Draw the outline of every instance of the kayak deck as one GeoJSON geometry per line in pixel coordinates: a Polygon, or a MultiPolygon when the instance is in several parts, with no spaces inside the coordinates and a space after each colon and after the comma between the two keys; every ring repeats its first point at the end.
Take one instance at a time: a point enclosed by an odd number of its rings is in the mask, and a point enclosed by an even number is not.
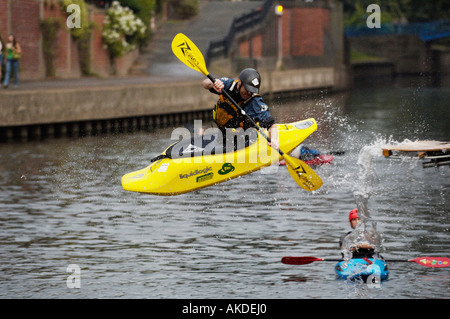
{"type": "MultiPolygon", "coordinates": [[[[124,190],[166,196],[177,195],[220,183],[234,178],[248,174],[280,161],[281,157],[278,151],[268,146],[267,140],[258,132],[256,140],[241,148],[227,152],[217,152],[211,148],[205,148],[194,145],[187,145],[187,147],[177,148],[178,143],[171,145],[160,155],[156,157],[148,167],[124,175],[121,180],[124,190]],[[184,156],[173,156],[173,154],[179,154],[184,156]]],[[[286,124],[277,124],[279,148],[285,153],[289,153],[300,144],[313,132],[317,129],[316,121],[313,118],[286,124]]],[[[182,145],[191,144],[187,141],[178,142],[182,145]]]]}
{"type": "Polygon", "coordinates": [[[335,270],[336,274],[339,279],[343,279],[356,280],[361,279],[365,282],[369,276],[374,276],[378,277],[382,281],[388,279],[389,273],[387,265],[385,261],[381,259],[367,258],[354,258],[349,260],[347,264],[343,261],[339,261],[335,266],[335,270]]]}

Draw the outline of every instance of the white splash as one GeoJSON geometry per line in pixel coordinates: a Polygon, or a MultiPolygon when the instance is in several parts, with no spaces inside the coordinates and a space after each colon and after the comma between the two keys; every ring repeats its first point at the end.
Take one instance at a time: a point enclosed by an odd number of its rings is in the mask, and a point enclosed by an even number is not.
{"type": "Polygon", "coordinates": [[[353,182],[353,193],[358,211],[358,215],[360,220],[353,232],[344,239],[342,253],[344,257],[344,262],[342,266],[345,267],[353,254],[352,249],[359,245],[366,243],[371,243],[374,247],[374,259],[381,250],[381,237],[378,232],[376,222],[371,220],[370,212],[368,207],[369,200],[372,194],[376,193],[379,185],[379,178],[376,172],[374,162],[374,158],[382,156],[382,146],[387,144],[384,140],[377,139],[373,144],[364,146],[360,151],[357,162],[359,169],[358,179],[353,182]]]}

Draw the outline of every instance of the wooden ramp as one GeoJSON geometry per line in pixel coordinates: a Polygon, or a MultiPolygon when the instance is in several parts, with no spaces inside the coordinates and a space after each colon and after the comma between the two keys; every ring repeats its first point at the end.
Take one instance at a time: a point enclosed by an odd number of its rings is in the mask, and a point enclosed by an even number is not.
{"type": "Polygon", "coordinates": [[[423,163],[423,167],[436,167],[446,165],[450,165],[450,142],[444,142],[438,141],[427,140],[423,141],[410,141],[395,145],[385,145],[382,149],[382,153],[385,157],[394,158],[416,157],[429,161],[423,163]]]}

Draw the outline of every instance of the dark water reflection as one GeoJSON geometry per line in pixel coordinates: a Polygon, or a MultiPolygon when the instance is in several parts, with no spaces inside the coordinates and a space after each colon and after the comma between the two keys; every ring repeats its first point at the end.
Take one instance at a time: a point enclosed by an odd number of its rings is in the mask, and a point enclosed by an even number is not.
{"type": "MultiPolygon", "coordinates": [[[[147,166],[151,158],[161,152],[170,142],[172,128],[130,134],[0,145],[0,298],[334,298],[449,298],[450,273],[448,268],[430,269],[411,263],[390,264],[391,278],[376,289],[336,280],[333,271],[333,262],[318,262],[303,266],[288,266],[280,263],[281,257],[287,255],[329,257],[338,257],[338,237],[349,230],[347,214],[355,205],[354,191],[359,187],[360,172],[357,162],[362,148],[369,145],[375,148],[383,142],[422,139],[450,140],[449,115],[450,88],[432,86],[413,79],[354,88],[352,92],[298,100],[276,100],[271,108],[280,123],[315,117],[320,127],[306,143],[325,152],[343,150],[346,154],[336,157],[333,164],[316,169],[324,181],[324,187],[310,194],[297,187],[283,166],[271,174],[255,173],[226,183],[175,197],[162,197],[124,192],[119,181],[124,173],[147,166]],[[69,289],[66,283],[70,263],[81,267],[81,288],[69,289]]],[[[410,258],[424,255],[449,256],[449,167],[423,169],[421,160],[387,160],[380,155],[374,156],[372,165],[379,182],[372,187],[368,207],[383,239],[384,255],[393,258],[410,258]]]]}

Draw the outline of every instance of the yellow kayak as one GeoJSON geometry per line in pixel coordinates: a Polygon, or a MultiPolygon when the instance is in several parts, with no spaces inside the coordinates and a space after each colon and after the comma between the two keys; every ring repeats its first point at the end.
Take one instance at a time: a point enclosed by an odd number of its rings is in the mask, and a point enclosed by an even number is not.
{"type": "MultiPolygon", "coordinates": [[[[121,180],[123,188],[128,191],[146,193],[165,196],[181,194],[220,183],[255,171],[280,161],[281,157],[278,151],[268,146],[267,141],[257,130],[252,130],[253,134],[247,134],[243,143],[238,143],[239,137],[235,137],[234,148],[229,151],[216,141],[214,143],[214,137],[200,137],[200,143],[195,143],[195,139],[183,140],[171,145],[160,155],[154,158],[148,167],[124,175],[121,180]]],[[[312,118],[287,124],[277,124],[279,148],[285,153],[289,153],[300,144],[313,132],[317,129],[316,121],[312,118]]]]}

